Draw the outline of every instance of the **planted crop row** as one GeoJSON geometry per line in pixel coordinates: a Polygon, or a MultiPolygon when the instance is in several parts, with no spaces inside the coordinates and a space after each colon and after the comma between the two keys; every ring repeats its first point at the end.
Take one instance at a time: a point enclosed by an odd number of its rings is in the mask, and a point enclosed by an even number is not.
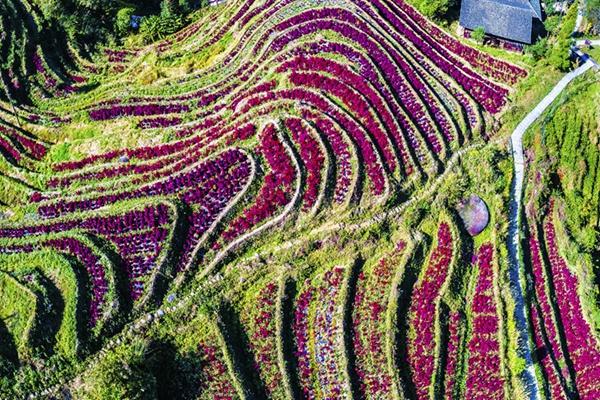
{"type": "Polygon", "coordinates": [[[410,328],[408,348],[408,361],[410,365],[415,392],[418,398],[427,398],[432,385],[432,380],[435,368],[436,332],[436,322],[439,318],[438,314],[439,302],[442,293],[442,289],[451,272],[451,263],[453,255],[453,239],[449,224],[444,222],[439,225],[437,234],[436,247],[431,254],[422,274],[413,291],[409,313],[410,320],[409,324],[410,328]]]}
{"type": "Polygon", "coordinates": [[[474,295],[471,301],[471,335],[467,345],[468,353],[466,387],[465,397],[476,399],[503,399],[505,380],[501,369],[502,357],[500,348],[498,306],[494,286],[494,249],[491,243],[484,243],[478,250],[474,258],[474,263],[477,267],[477,279],[474,290],[474,295]]]}
{"type": "Polygon", "coordinates": [[[556,302],[560,321],[563,331],[567,349],[574,368],[577,391],[581,399],[592,399],[600,397],[600,389],[597,383],[600,379],[600,353],[599,344],[589,324],[584,315],[580,298],[577,291],[579,286],[576,275],[571,271],[565,260],[559,253],[552,204],[543,228],[551,275],[551,279],[555,293],[556,302]]]}
{"type": "Polygon", "coordinates": [[[387,319],[389,307],[391,303],[390,294],[396,275],[401,267],[399,263],[402,256],[406,251],[406,242],[400,241],[393,253],[381,259],[367,271],[363,270],[358,275],[352,308],[352,341],[354,356],[354,364],[355,374],[358,380],[360,394],[364,398],[374,399],[383,397],[390,398],[394,396],[394,376],[387,367],[387,359],[388,323],[387,319]]]}

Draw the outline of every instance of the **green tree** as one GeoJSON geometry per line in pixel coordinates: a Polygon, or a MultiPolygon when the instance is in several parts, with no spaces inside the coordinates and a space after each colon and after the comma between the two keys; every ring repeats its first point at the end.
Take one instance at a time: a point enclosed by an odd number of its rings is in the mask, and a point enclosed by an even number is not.
{"type": "Polygon", "coordinates": [[[178,6],[179,8],[179,12],[182,13],[189,13],[193,11],[193,7],[194,8],[191,0],[179,0],[178,6]]]}
{"type": "Polygon", "coordinates": [[[161,4],[161,11],[160,15],[153,15],[143,18],[140,27],[140,33],[145,43],[149,43],[154,41],[163,39],[167,36],[176,32],[185,24],[185,17],[177,13],[170,0],[164,0],[161,4]]]}
{"type": "Polygon", "coordinates": [[[546,7],[545,8],[545,9],[548,14],[554,14],[555,12],[555,8],[556,0],[545,0],[544,2],[546,7]]]}
{"type": "Polygon", "coordinates": [[[161,34],[160,27],[160,20],[161,18],[157,15],[152,15],[143,18],[141,22],[139,31],[145,42],[149,43],[160,38],[161,34]]]}
{"type": "Polygon", "coordinates": [[[131,18],[134,12],[134,8],[128,7],[127,8],[123,8],[118,11],[115,22],[115,29],[118,35],[122,36],[126,35],[129,31],[131,26],[131,18]]]}
{"type": "Polygon", "coordinates": [[[564,17],[554,43],[547,55],[549,64],[558,70],[563,71],[567,71],[571,66],[569,50],[572,44],[571,34],[573,31],[575,26],[577,15],[577,3],[573,3],[564,17]]]}
{"type": "Polygon", "coordinates": [[[544,22],[544,26],[546,30],[549,34],[554,34],[557,30],[560,25],[560,16],[556,15],[552,15],[547,17],[547,18],[544,22]]]}
{"type": "Polygon", "coordinates": [[[178,0],[163,0],[161,3],[161,17],[164,18],[169,18],[178,15],[180,11],[179,4],[178,0]]]}

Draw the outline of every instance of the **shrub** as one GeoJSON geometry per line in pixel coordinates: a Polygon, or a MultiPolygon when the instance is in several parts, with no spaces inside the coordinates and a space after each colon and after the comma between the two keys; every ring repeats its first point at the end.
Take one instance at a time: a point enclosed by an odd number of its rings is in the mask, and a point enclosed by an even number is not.
{"type": "Polygon", "coordinates": [[[545,57],[548,52],[548,38],[540,38],[537,42],[531,45],[525,47],[525,53],[531,55],[533,59],[537,61],[545,57]]]}
{"type": "Polygon", "coordinates": [[[84,379],[84,383],[77,393],[78,397],[92,400],[123,399],[139,400],[156,398],[156,381],[154,376],[147,370],[146,363],[147,344],[139,338],[135,343],[120,347],[100,360],[88,373],[84,379]]]}
{"type": "Polygon", "coordinates": [[[544,22],[544,26],[546,30],[549,34],[552,34],[556,32],[560,24],[560,17],[556,15],[552,15],[547,18],[544,22]]]}
{"type": "Polygon", "coordinates": [[[571,66],[569,50],[572,42],[571,35],[575,26],[577,15],[577,3],[574,3],[570,8],[564,18],[553,47],[549,50],[548,59],[549,64],[559,71],[567,71],[571,66]]]}
{"type": "Polygon", "coordinates": [[[157,39],[161,36],[160,27],[160,23],[161,17],[154,15],[148,16],[142,19],[140,26],[140,33],[143,38],[144,42],[149,43],[157,39]]]}
{"type": "Polygon", "coordinates": [[[184,25],[184,19],[182,16],[164,12],[160,16],[154,15],[143,18],[140,27],[140,33],[145,43],[149,43],[163,39],[167,36],[174,33],[184,25]]]}
{"type": "Polygon", "coordinates": [[[118,11],[116,16],[115,23],[115,30],[119,36],[123,36],[127,34],[131,27],[131,18],[134,12],[134,8],[128,7],[127,8],[123,8],[118,11]]]}
{"type": "Polygon", "coordinates": [[[571,66],[568,50],[570,46],[570,41],[567,39],[559,39],[552,49],[549,54],[548,61],[551,66],[560,71],[567,71],[571,66]]]}
{"type": "Polygon", "coordinates": [[[208,6],[208,2],[205,0],[200,1],[196,0],[179,0],[178,4],[179,10],[182,13],[189,13],[196,9],[200,7],[208,6]]]}
{"type": "Polygon", "coordinates": [[[165,18],[171,17],[178,14],[179,12],[179,4],[177,0],[163,0],[161,3],[161,12],[160,17],[165,18]]]}
{"type": "Polygon", "coordinates": [[[445,17],[451,7],[454,6],[455,2],[454,0],[413,0],[412,3],[424,14],[429,17],[441,18],[445,17]]]}
{"type": "Polygon", "coordinates": [[[480,44],[483,44],[485,36],[485,31],[484,27],[480,26],[479,26],[471,33],[471,38],[480,44]]]}

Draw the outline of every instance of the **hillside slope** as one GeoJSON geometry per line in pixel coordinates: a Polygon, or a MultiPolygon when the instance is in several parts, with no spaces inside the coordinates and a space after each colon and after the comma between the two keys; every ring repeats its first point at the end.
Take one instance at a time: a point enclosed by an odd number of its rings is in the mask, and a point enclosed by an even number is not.
{"type": "MultiPolygon", "coordinates": [[[[62,74],[44,57],[45,49],[33,54],[34,72],[16,62],[27,90],[28,101],[18,102],[17,91],[5,85],[13,100],[0,108],[0,213],[0,297],[4,299],[0,314],[0,397],[70,393],[76,398],[475,398],[500,399],[526,395],[520,377],[524,363],[518,356],[511,297],[508,290],[506,237],[511,164],[505,140],[496,133],[517,84],[528,75],[527,69],[470,47],[436,26],[403,1],[327,0],[235,0],[194,13],[191,25],[162,41],[141,48],[103,49],[90,62],[74,55],[62,74]],[[465,205],[470,198],[481,206],[475,215],[465,205]]],[[[595,389],[582,377],[590,364],[567,361],[568,374],[555,389],[558,396],[594,397],[595,389]]],[[[599,342],[581,317],[587,348],[597,352],[599,342]]],[[[560,348],[577,358],[578,350],[567,343],[560,348]]],[[[547,386],[555,379],[543,372],[537,378],[547,386]]],[[[6,82],[13,78],[8,65],[2,72],[6,82]]],[[[531,309],[532,316],[546,314],[546,309],[531,309]]],[[[564,326],[557,325],[563,341],[564,326]]]]}

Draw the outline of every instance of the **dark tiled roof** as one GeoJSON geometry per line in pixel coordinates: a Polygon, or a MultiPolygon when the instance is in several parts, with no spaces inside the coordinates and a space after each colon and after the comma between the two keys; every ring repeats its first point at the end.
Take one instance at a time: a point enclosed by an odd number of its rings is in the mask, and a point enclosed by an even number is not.
{"type": "Polygon", "coordinates": [[[542,10],[540,0],[529,0],[530,6],[534,13],[534,17],[539,19],[542,20],[542,10]]]}
{"type": "Polygon", "coordinates": [[[533,20],[534,18],[541,19],[541,9],[539,0],[462,0],[460,19],[460,24],[467,29],[474,29],[480,26],[484,27],[486,33],[492,35],[518,42],[531,43],[533,20]]]}

